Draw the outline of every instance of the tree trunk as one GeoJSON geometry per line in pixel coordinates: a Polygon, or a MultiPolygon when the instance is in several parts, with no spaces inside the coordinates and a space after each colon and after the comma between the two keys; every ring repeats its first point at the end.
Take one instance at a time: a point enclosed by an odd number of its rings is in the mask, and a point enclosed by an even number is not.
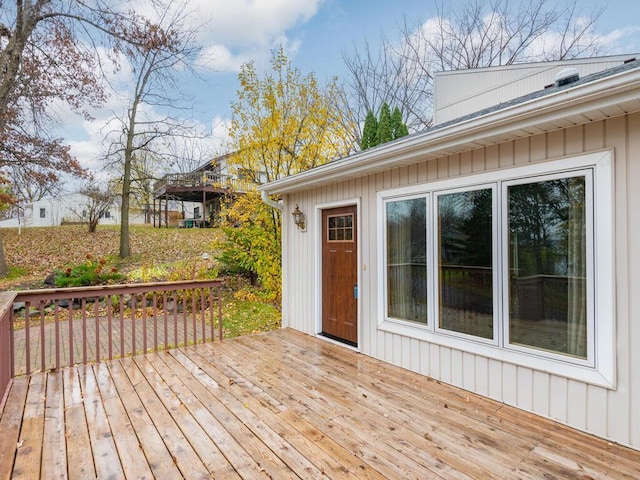
{"type": "Polygon", "coordinates": [[[129,214],[130,202],[131,172],[131,152],[125,152],[125,158],[122,195],[121,214],[120,241],[120,247],[119,256],[123,259],[131,256],[129,236],[129,214]]]}
{"type": "Polygon", "coordinates": [[[8,272],[8,265],[6,261],[2,236],[0,233],[0,277],[4,277],[8,272]]]}

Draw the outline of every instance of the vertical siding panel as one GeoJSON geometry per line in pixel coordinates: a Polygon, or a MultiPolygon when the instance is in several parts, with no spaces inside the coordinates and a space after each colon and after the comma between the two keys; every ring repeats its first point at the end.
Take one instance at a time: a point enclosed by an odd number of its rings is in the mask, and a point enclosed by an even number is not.
{"type": "MultiPolygon", "coordinates": [[[[621,277],[629,281],[622,295],[618,295],[620,305],[626,298],[626,304],[618,307],[618,326],[623,322],[627,326],[626,330],[618,331],[618,338],[625,339],[620,341],[619,358],[628,358],[625,374],[630,385],[627,411],[629,412],[629,441],[635,448],[640,449],[640,308],[640,299],[637,294],[630,295],[630,292],[640,292],[640,248],[638,242],[640,238],[640,212],[638,208],[640,204],[640,130],[640,112],[628,117],[627,126],[628,149],[626,151],[627,177],[627,184],[618,191],[618,201],[621,206],[626,199],[627,205],[632,207],[616,215],[619,219],[624,214],[629,230],[623,239],[624,230],[619,232],[620,243],[622,250],[629,253],[628,262],[624,264],[633,268],[622,272],[627,274],[621,277]]],[[[608,140],[612,136],[607,135],[608,140]]]]}
{"type": "Polygon", "coordinates": [[[498,145],[493,145],[486,148],[486,152],[485,169],[488,170],[493,170],[499,168],[500,164],[500,160],[499,156],[500,152],[500,149],[498,145]]]}
{"type": "Polygon", "coordinates": [[[471,391],[475,391],[477,382],[476,377],[476,369],[475,365],[476,357],[474,354],[463,352],[462,355],[462,387],[466,389],[471,391]]]}
{"type": "Polygon", "coordinates": [[[420,341],[414,338],[410,338],[410,359],[408,368],[414,371],[418,372],[422,372],[421,367],[421,352],[420,341]]]}
{"type": "Polygon", "coordinates": [[[567,423],[567,416],[568,402],[567,398],[568,392],[568,380],[564,378],[555,376],[551,376],[550,381],[549,410],[550,412],[550,417],[564,423],[567,423]]]}
{"type": "Polygon", "coordinates": [[[441,380],[447,383],[451,383],[452,374],[451,355],[451,351],[448,347],[439,346],[439,356],[440,378],[441,380]]]}
{"type": "Polygon", "coordinates": [[[568,396],[567,396],[569,408],[567,414],[567,422],[576,428],[586,430],[586,415],[587,404],[586,385],[583,383],[572,380],[568,380],[568,396]]]}
{"type": "Polygon", "coordinates": [[[392,351],[390,356],[392,359],[392,363],[397,366],[402,366],[403,354],[403,337],[395,334],[391,334],[391,347],[392,351]]]}
{"type": "Polygon", "coordinates": [[[449,175],[450,177],[459,176],[460,174],[460,156],[459,154],[455,154],[448,157],[449,165],[449,175]]]}
{"type": "Polygon", "coordinates": [[[485,149],[477,149],[472,152],[472,168],[473,172],[481,172],[485,170],[485,149]]]}
{"type": "Polygon", "coordinates": [[[550,375],[544,372],[534,371],[533,374],[533,398],[532,411],[545,416],[549,416],[549,393],[550,375]]]}
{"type": "Polygon", "coordinates": [[[412,348],[411,342],[411,338],[404,336],[399,336],[399,340],[397,343],[400,349],[401,357],[399,360],[399,365],[408,370],[411,366],[411,346],[412,348]]]}
{"type": "Polygon", "coordinates": [[[469,150],[460,154],[460,174],[468,174],[473,171],[473,167],[472,154],[469,150]]]}
{"type": "Polygon", "coordinates": [[[530,142],[530,146],[529,161],[532,162],[543,160],[546,158],[546,135],[538,135],[531,137],[530,142]]]}
{"type": "Polygon", "coordinates": [[[529,411],[533,410],[533,372],[531,369],[523,367],[517,367],[517,380],[516,384],[517,388],[516,396],[519,407],[529,411]]]}
{"type": "MultiPolygon", "coordinates": [[[[372,340],[372,348],[375,352],[376,358],[384,359],[384,333],[377,329],[377,323],[383,317],[383,312],[377,312],[378,302],[372,299],[372,305],[376,312],[375,317],[372,317],[371,328],[372,338],[375,342],[372,340]]],[[[377,243],[372,251],[370,272],[375,283],[374,289],[377,293],[377,280],[382,273],[381,269],[383,268],[382,259],[378,258],[377,243]]],[[[383,190],[385,185],[384,174],[380,173],[375,174],[375,182],[372,182],[371,203],[377,202],[377,192],[383,190]]],[[[372,227],[371,236],[377,240],[377,218],[378,212],[372,209],[370,220],[372,227]]]]}
{"type": "Polygon", "coordinates": [[[428,166],[427,176],[429,181],[432,181],[438,178],[438,174],[439,168],[438,169],[439,161],[440,160],[433,160],[428,162],[427,166],[428,166]]]}
{"type": "Polygon", "coordinates": [[[441,364],[441,347],[435,344],[431,344],[429,351],[429,375],[434,378],[443,379],[443,377],[440,366],[441,364]]]}
{"type": "Polygon", "coordinates": [[[406,166],[407,172],[406,184],[410,184],[412,185],[417,183],[418,170],[418,166],[419,165],[416,164],[412,165],[406,166]]]}
{"type": "Polygon", "coordinates": [[[419,356],[420,364],[419,370],[421,374],[426,375],[431,375],[431,366],[430,362],[431,356],[431,350],[432,346],[427,342],[419,341],[419,356]]]}
{"type": "Polygon", "coordinates": [[[473,375],[474,375],[475,381],[474,391],[481,395],[488,396],[489,392],[489,360],[485,358],[480,356],[476,356],[473,375]]]}
{"type": "Polygon", "coordinates": [[[503,386],[503,365],[500,361],[489,359],[488,362],[488,396],[499,401],[504,401],[503,386]]]}
{"type": "Polygon", "coordinates": [[[442,157],[437,160],[437,178],[441,179],[443,178],[447,178],[449,174],[448,168],[449,166],[448,161],[446,157],[442,157]]]}
{"type": "Polygon", "coordinates": [[[585,125],[585,141],[584,143],[586,151],[600,149],[604,147],[604,122],[593,122],[585,125]]]}
{"type": "Polygon", "coordinates": [[[499,150],[499,167],[502,168],[511,166],[514,164],[515,154],[515,142],[508,142],[500,144],[499,150]]]}
{"type": "Polygon", "coordinates": [[[548,133],[547,138],[547,158],[556,158],[561,157],[565,155],[565,149],[564,130],[551,131],[553,132],[548,133]]]}
{"type": "Polygon", "coordinates": [[[508,404],[516,405],[517,399],[517,366],[510,364],[504,364],[502,370],[503,378],[502,385],[503,401],[508,404]]]}
{"type": "Polygon", "coordinates": [[[428,178],[428,162],[423,162],[419,164],[418,169],[417,176],[417,180],[419,183],[426,182],[428,178]]]}
{"type": "Polygon", "coordinates": [[[528,136],[527,138],[517,139],[514,143],[514,165],[519,165],[529,163],[530,159],[530,152],[531,150],[530,139],[528,136]]]}
{"type": "Polygon", "coordinates": [[[640,235],[640,221],[639,212],[640,198],[638,185],[640,185],[640,114],[634,114],[625,119],[618,118],[607,121],[607,146],[615,148],[614,156],[615,174],[615,224],[616,230],[615,245],[616,289],[616,319],[617,391],[608,391],[608,434],[617,438],[627,438],[636,448],[640,448],[640,359],[637,352],[640,344],[639,314],[640,304],[637,292],[640,292],[640,280],[638,273],[640,262],[638,239],[640,235]]]}
{"type": "Polygon", "coordinates": [[[456,386],[461,387],[463,386],[463,376],[464,370],[463,359],[463,355],[462,351],[455,349],[450,349],[450,353],[449,356],[451,364],[451,383],[456,386]]]}
{"type": "Polygon", "coordinates": [[[607,415],[604,413],[608,411],[607,393],[605,389],[594,386],[587,386],[587,411],[586,426],[587,430],[600,436],[605,436],[608,434],[607,423],[607,415]]]}
{"type": "Polygon", "coordinates": [[[580,125],[575,127],[570,128],[565,131],[565,151],[567,155],[582,153],[584,150],[583,144],[584,138],[584,126],[580,125]]]}

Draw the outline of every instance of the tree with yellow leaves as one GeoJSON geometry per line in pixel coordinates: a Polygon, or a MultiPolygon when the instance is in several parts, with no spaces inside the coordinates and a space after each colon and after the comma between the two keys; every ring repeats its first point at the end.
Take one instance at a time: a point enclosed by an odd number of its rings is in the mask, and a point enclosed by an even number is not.
{"type": "MultiPolygon", "coordinates": [[[[302,75],[300,71],[292,66],[282,47],[273,52],[269,71],[260,77],[253,61],[243,65],[239,74],[240,87],[237,100],[232,104],[233,112],[230,133],[235,153],[229,157],[229,168],[240,178],[249,180],[249,190],[260,184],[273,181],[320,165],[352,152],[357,144],[355,123],[346,104],[345,97],[335,78],[325,86],[320,85],[314,74],[302,75]]],[[[241,201],[235,203],[226,214],[241,227],[227,230],[227,239],[222,247],[224,267],[231,271],[241,271],[258,278],[274,299],[280,297],[280,257],[273,254],[280,249],[280,216],[277,210],[265,211],[260,201],[241,201]],[[260,272],[269,272],[267,278],[260,272]],[[274,271],[277,279],[274,283],[274,271]]],[[[249,195],[252,199],[257,200],[257,196],[249,195]]]]}

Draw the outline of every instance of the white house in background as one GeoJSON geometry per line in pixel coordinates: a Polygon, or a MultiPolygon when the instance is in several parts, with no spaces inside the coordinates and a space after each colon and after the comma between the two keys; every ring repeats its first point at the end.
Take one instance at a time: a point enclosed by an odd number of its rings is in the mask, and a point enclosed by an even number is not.
{"type": "MultiPolygon", "coordinates": [[[[19,205],[20,216],[0,221],[0,228],[25,227],[40,227],[55,226],[67,223],[82,223],[88,221],[87,214],[90,198],[80,193],[76,193],[53,198],[47,198],[34,202],[19,205]]],[[[116,197],[111,208],[106,212],[100,220],[100,225],[116,225],[120,224],[121,208],[120,198],[116,197]]],[[[174,201],[169,203],[169,211],[178,212],[182,215],[193,215],[193,209],[196,205],[174,201]]],[[[130,213],[130,224],[145,224],[147,220],[144,210],[132,209],[130,213]]]]}
{"type": "Polygon", "coordinates": [[[466,98],[466,85],[490,97],[484,78],[520,76],[526,67],[487,69],[458,73],[465,79],[457,94],[437,89],[457,105],[457,118],[435,124],[433,128],[260,187],[267,194],[281,195],[283,208],[283,325],[344,345],[369,355],[640,450],[640,254],[640,60],[617,58],[610,69],[610,58],[537,65],[539,83],[516,98],[502,97],[479,111],[480,98],[466,98]],[[307,216],[304,228],[297,227],[291,214],[297,206],[307,216]],[[604,70],[593,72],[590,65],[605,64],[604,70]]]}

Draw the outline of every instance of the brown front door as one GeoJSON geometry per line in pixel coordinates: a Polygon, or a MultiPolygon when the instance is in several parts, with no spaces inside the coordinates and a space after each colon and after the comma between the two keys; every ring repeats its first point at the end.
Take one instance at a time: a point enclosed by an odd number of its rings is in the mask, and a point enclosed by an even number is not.
{"type": "Polygon", "coordinates": [[[322,233],[323,237],[322,246],[322,334],[328,337],[343,341],[351,345],[357,346],[357,232],[356,205],[323,210],[322,219],[323,224],[322,233]]]}

